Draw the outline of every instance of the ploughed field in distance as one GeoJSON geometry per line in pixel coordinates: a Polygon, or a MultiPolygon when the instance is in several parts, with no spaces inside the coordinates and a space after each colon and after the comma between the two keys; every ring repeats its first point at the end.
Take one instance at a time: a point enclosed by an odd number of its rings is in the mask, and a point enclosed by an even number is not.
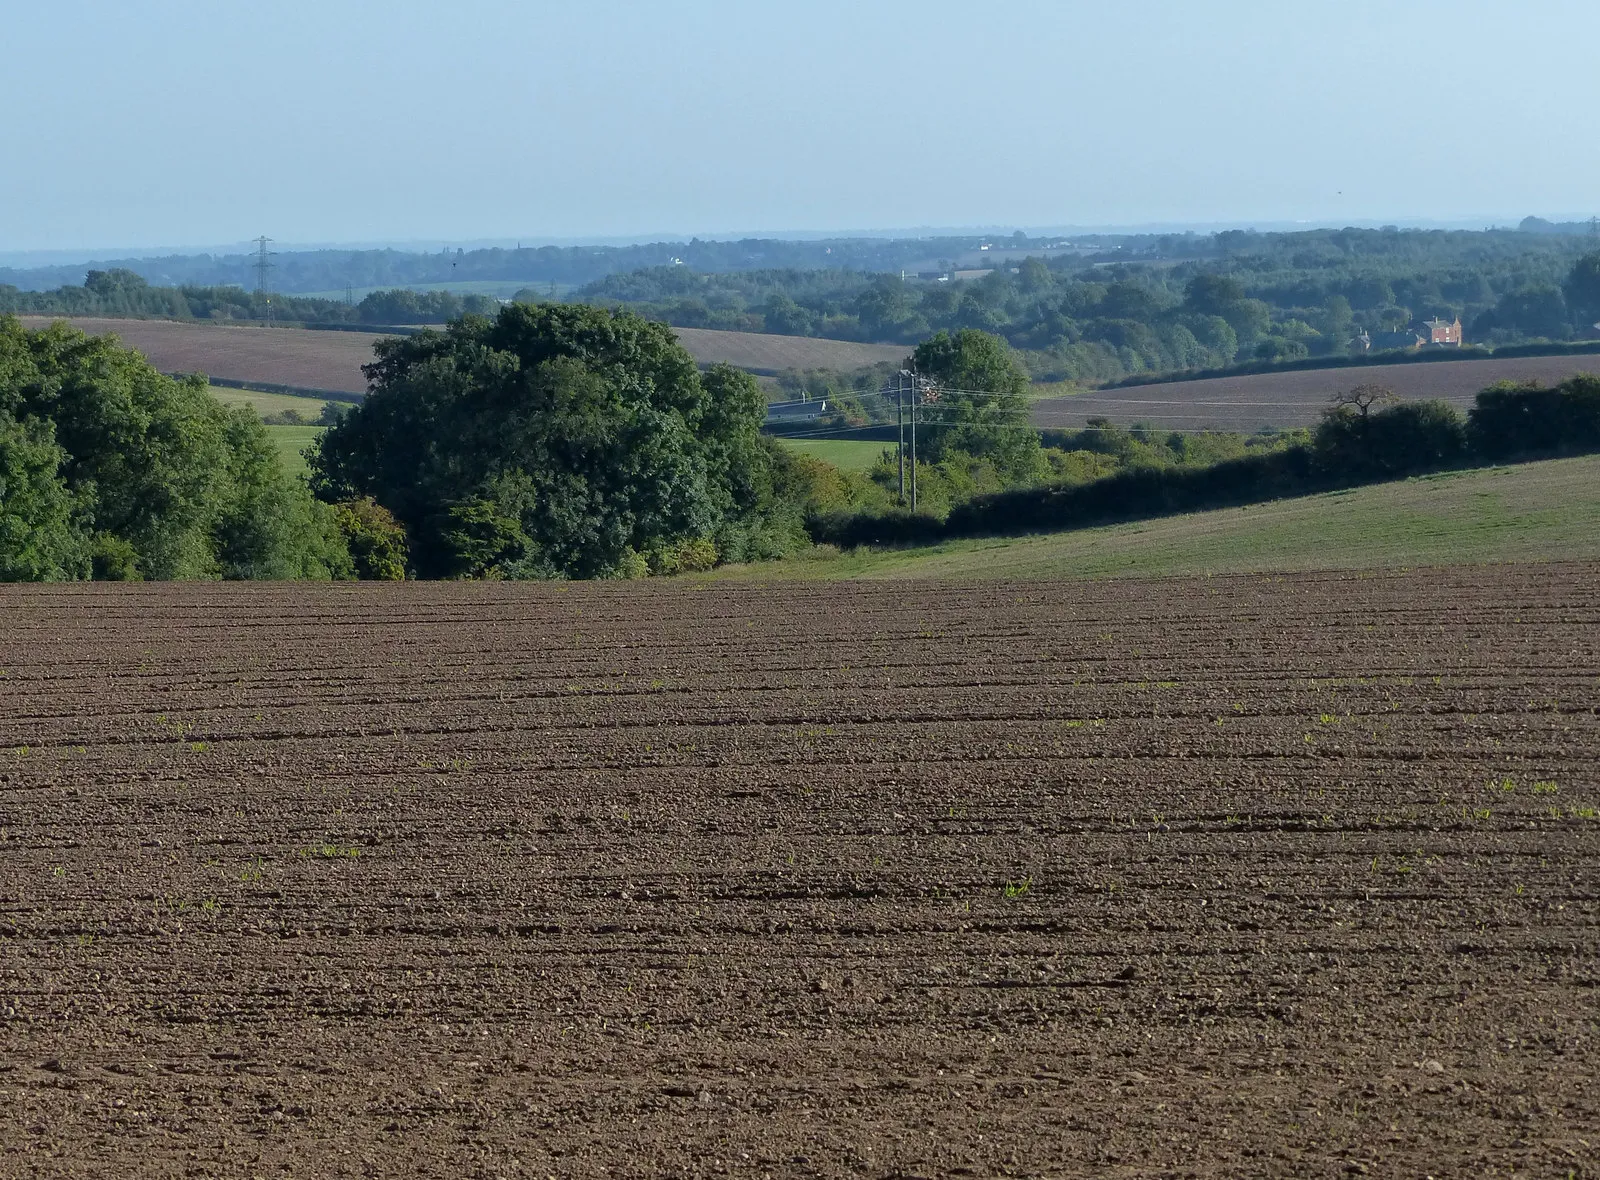
{"type": "Polygon", "coordinates": [[[560,1176],[585,1174],[896,1175],[1592,1175],[1600,1145],[1596,1023],[1600,1018],[1600,566],[1568,565],[1130,582],[960,585],[486,584],[7,587],[0,601],[0,1174],[560,1176]]]}

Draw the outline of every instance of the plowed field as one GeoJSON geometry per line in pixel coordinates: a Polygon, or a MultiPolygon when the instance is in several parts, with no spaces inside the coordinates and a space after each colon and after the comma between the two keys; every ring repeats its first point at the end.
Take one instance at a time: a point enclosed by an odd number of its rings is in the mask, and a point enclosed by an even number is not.
{"type": "MultiPolygon", "coordinates": [[[[124,345],[138,350],[162,372],[202,373],[226,380],[289,386],[350,394],[364,394],[367,386],[360,367],[373,361],[373,343],[382,337],[366,333],[238,326],[156,320],[76,318],[67,321],[90,335],[116,334],[124,345]]],[[[21,317],[29,329],[43,328],[55,320],[45,317],[21,317]]]]}
{"type": "Polygon", "coordinates": [[[0,1175],[700,1175],[1593,1176],[1600,1142],[1600,818],[1600,566],[1571,564],[1388,574],[1006,585],[179,586],[0,588],[0,1175]]]}
{"type": "MultiPolygon", "coordinates": [[[[77,317],[67,321],[93,335],[115,333],[125,345],[138,350],[163,372],[199,372],[227,380],[291,386],[324,391],[364,394],[367,386],[360,366],[373,362],[373,343],[383,337],[370,333],[219,325],[211,323],[77,317]]],[[[907,356],[907,347],[718,330],[674,329],[685,347],[699,364],[728,363],[754,372],[775,374],[788,369],[856,369],[883,362],[898,364],[907,356]]],[[[21,317],[25,326],[35,330],[55,321],[50,317],[21,317]]]]}
{"type": "Polygon", "coordinates": [[[1168,430],[1216,429],[1246,431],[1314,426],[1334,395],[1362,384],[1376,384],[1393,390],[1402,400],[1441,399],[1466,411],[1479,391],[1501,380],[1536,381],[1550,386],[1578,373],[1600,373],[1600,354],[1409,363],[1260,374],[1098,390],[1068,397],[1041,399],[1031,409],[1034,426],[1080,429],[1089,417],[1100,416],[1122,425],[1143,421],[1168,430]]]}

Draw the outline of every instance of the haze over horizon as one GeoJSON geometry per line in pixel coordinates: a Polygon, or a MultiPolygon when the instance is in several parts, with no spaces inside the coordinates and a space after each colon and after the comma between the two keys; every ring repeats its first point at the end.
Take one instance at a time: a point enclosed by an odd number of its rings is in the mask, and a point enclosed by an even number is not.
{"type": "Polygon", "coordinates": [[[269,10],[200,9],[171,0],[126,7],[103,0],[70,0],[11,13],[13,56],[0,80],[0,98],[21,116],[0,130],[12,174],[0,192],[0,252],[149,250],[241,241],[263,231],[283,243],[532,241],[789,232],[840,233],[869,226],[926,228],[1384,223],[1513,224],[1525,214],[1579,217],[1600,208],[1600,156],[1570,150],[1592,133],[1588,49],[1600,27],[1600,9],[1566,0],[1507,7],[1480,0],[1393,7],[1363,0],[1290,20],[1264,0],[1225,0],[1203,7],[1146,0],[1117,6],[1014,0],[981,11],[945,0],[752,6],[717,0],[579,10],[548,5],[281,2],[269,10]],[[1506,63],[1539,63],[1532,83],[1506,86],[1506,63]]]}

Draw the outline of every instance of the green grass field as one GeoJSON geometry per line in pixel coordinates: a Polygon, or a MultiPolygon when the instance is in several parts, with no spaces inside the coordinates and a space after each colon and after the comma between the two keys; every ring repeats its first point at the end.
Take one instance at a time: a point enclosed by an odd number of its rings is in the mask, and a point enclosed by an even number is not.
{"type": "Polygon", "coordinates": [[[766,579],[817,578],[1054,579],[1395,567],[1517,561],[1600,559],[1600,455],[1444,474],[1290,500],[1048,535],[955,541],[927,548],[812,555],[770,564],[728,567],[706,576],[766,579]]]}
{"type": "Polygon", "coordinates": [[[886,449],[893,451],[893,445],[874,441],[827,439],[780,438],[780,442],[789,449],[818,458],[846,471],[865,471],[871,468],[886,449]]]}
{"type": "Polygon", "coordinates": [[[209,387],[213,396],[226,405],[248,405],[255,408],[263,417],[293,409],[309,421],[315,421],[322,413],[326,403],[323,399],[214,386],[209,387]]]}
{"type": "Polygon", "coordinates": [[[285,470],[292,475],[304,478],[308,473],[308,467],[301,451],[319,436],[324,428],[312,426],[267,426],[267,431],[278,450],[285,470]]]}
{"type": "MultiPolygon", "coordinates": [[[[292,409],[309,419],[316,419],[322,412],[325,402],[320,399],[211,386],[211,394],[226,405],[248,405],[264,416],[292,409]]],[[[303,478],[308,474],[308,468],[301,451],[320,434],[323,428],[316,426],[286,426],[268,425],[266,429],[278,451],[285,470],[292,475],[303,478]]]]}

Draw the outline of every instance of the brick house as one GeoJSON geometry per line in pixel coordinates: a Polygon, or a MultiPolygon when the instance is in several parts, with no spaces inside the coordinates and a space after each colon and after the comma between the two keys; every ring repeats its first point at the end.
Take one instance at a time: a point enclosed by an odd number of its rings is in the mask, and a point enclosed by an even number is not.
{"type": "Polygon", "coordinates": [[[1462,326],[1458,316],[1453,322],[1448,323],[1440,319],[1426,321],[1424,326],[1428,329],[1430,335],[1426,343],[1435,346],[1460,346],[1463,342],[1462,326]]]}

